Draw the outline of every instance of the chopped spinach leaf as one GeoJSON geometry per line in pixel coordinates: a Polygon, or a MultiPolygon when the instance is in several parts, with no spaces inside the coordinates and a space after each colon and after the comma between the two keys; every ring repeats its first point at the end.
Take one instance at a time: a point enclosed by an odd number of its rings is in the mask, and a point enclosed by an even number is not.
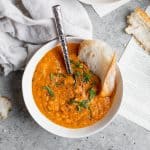
{"type": "Polygon", "coordinates": [[[54,78],[54,74],[52,73],[50,73],[50,80],[53,80],[54,78]]]}
{"type": "Polygon", "coordinates": [[[89,93],[89,100],[92,100],[96,95],[96,91],[92,88],[90,88],[89,93]]]}
{"type": "Polygon", "coordinates": [[[71,98],[68,102],[68,104],[72,104],[79,103],[73,98],[71,98]]]}
{"type": "Polygon", "coordinates": [[[44,86],[43,89],[47,90],[48,94],[53,97],[54,97],[54,93],[50,87],[48,86],[44,86]]]}
{"type": "Polygon", "coordinates": [[[78,105],[83,108],[88,108],[89,102],[88,100],[83,100],[81,101],[80,101],[78,105]]]}
{"type": "Polygon", "coordinates": [[[73,99],[70,99],[68,103],[69,104],[75,104],[78,112],[79,110],[81,112],[83,108],[88,109],[89,105],[89,100],[76,101],[73,97],[73,99]]]}
{"type": "Polygon", "coordinates": [[[91,77],[91,74],[84,72],[83,75],[83,82],[87,82],[86,83],[90,81],[91,77]]]}

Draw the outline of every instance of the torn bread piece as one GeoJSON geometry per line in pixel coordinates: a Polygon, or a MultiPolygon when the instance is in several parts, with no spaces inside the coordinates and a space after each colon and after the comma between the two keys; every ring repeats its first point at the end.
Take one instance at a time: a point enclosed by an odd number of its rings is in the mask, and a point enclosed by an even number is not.
{"type": "Polygon", "coordinates": [[[101,80],[102,87],[101,91],[101,95],[102,97],[111,96],[113,92],[115,87],[116,71],[116,57],[115,53],[112,49],[112,48],[108,46],[105,42],[98,40],[83,40],[85,41],[81,42],[79,50],[79,56],[78,54],[79,59],[87,64],[91,71],[97,75],[101,80]]]}
{"type": "Polygon", "coordinates": [[[12,106],[11,102],[7,99],[9,98],[3,97],[0,96],[0,121],[2,119],[6,119],[8,115],[8,112],[11,110],[12,106]]]}
{"type": "Polygon", "coordinates": [[[150,16],[144,11],[140,8],[136,8],[134,12],[132,12],[128,17],[127,15],[127,20],[128,26],[125,30],[128,34],[132,34],[136,39],[142,46],[147,52],[150,52],[150,16]]]}

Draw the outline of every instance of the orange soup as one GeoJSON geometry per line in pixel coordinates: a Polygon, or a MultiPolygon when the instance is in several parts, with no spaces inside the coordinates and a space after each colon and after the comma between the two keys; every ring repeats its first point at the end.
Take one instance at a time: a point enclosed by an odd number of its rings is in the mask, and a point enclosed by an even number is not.
{"type": "Polygon", "coordinates": [[[104,117],[109,110],[111,106],[112,102],[111,98],[109,97],[102,98],[100,95],[101,85],[100,79],[94,74],[90,71],[86,64],[85,64],[78,59],[78,54],[79,44],[75,43],[69,43],[68,46],[71,65],[73,71],[73,75],[69,75],[66,71],[62,53],[60,47],[58,46],[54,48],[50,51],[41,59],[36,68],[33,78],[32,84],[32,88],[33,96],[37,106],[42,113],[49,119],[55,123],[62,126],[70,128],[78,128],[85,127],[91,125],[95,123],[104,117]]]}

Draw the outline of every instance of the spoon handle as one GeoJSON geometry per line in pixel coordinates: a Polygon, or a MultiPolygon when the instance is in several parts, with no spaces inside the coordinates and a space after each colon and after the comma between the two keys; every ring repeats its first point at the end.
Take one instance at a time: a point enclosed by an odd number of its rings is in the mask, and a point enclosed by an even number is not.
{"type": "Polygon", "coordinates": [[[67,44],[66,37],[64,33],[63,26],[62,22],[63,22],[62,18],[61,9],[60,5],[55,5],[54,7],[53,5],[53,10],[55,18],[55,21],[57,32],[59,38],[60,44],[61,42],[61,47],[63,54],[64,59],[66,68],[68,74],[72,74],[72,70],[71,68],[70,61],[68,53],[68,49],[67,44]]]}

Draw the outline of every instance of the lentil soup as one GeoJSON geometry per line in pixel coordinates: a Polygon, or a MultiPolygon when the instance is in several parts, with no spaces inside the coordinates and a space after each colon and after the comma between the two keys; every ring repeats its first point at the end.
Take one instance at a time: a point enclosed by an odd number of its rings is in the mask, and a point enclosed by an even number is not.
{"type": "Polygon", "coordinates": [[[79,60],[78,55],[79,44],[75,43],[69,43],[68,45],[69,53],[71,64],[73,71],[73,75],[68,75],[66,71],[64,62],[63,57],[60,46],[57,46],[50,51],[41,59],[36,68],[33,76],[32,85],[32,91],[35,102],[38,108],[41,112],[43,114],[49,119],[55,123],[62,126],[69,128],[80,128],[85,127],[91,125],[95,123],[104,117],[111,107],[112,101],[111,97],[100,97],[101,84],[100,79],[94,74],[90,71],[86,64],[85,64],[79,60]]]}

